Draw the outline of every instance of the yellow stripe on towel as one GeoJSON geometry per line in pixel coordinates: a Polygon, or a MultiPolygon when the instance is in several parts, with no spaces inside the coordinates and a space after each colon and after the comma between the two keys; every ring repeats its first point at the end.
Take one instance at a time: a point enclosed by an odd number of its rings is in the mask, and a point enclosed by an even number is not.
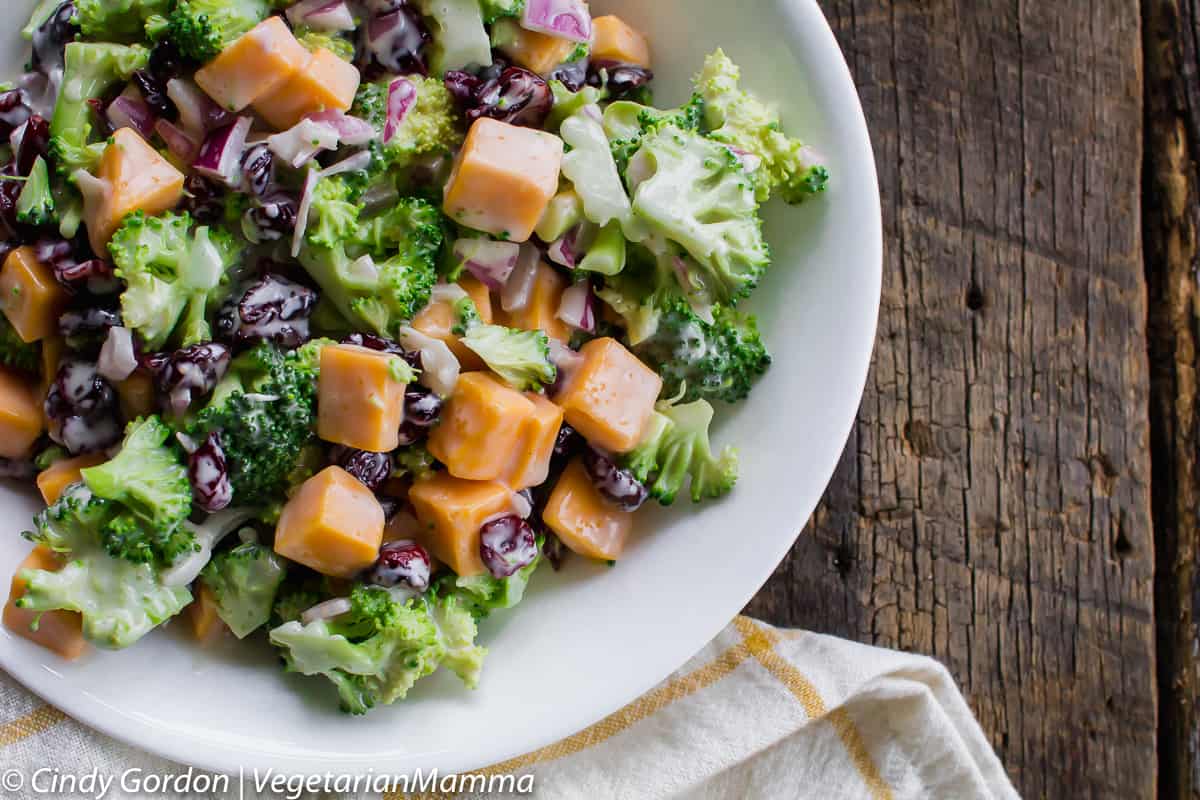
{"type": "Polygon", "coordinates": [[[67,717],[64,713],[49,705],[42,705],[25,715],[0,726],[0,747],[5,747],[11,745],[42,732],[53,726],[67,717]]]}

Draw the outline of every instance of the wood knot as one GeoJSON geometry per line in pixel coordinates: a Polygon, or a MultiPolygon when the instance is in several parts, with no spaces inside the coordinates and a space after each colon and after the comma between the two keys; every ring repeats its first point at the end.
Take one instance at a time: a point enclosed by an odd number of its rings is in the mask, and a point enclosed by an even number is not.
{"type": "Polygon", "coordinates": [[[1089,457],[1086,463],[1088,467],[1092,480],[1094,491],[1103,496],[1109,496],[1113,493],[1115,479],[1118,477],[1119,473],[1109,457],[1102,451],[1089,457]]]}

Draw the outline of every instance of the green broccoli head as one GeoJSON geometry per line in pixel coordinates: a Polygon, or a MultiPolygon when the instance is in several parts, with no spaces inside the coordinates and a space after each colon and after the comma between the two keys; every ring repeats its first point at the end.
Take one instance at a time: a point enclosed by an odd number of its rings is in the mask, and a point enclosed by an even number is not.
{"type": "Polygon", "coordinates": [[[641,443],[623,459],[625,464],[663,506],[672,504],[685,481],[690,477],[690,492],[694,503],[707,498],[717,498],[731,491],[737,479],[738,461],[736,452],[728,447],[718,454],[713,454],[709,438],[709,429],[713,416],[713,407],[705,399],[682,405],[661,404],[653,416],[641,443]]]}
{"type": "Polygon", "coordinates": [[[550,359],[549,339],[542,330],[528,331],[487,324],[476,324],[468,330],[461,342],[480,357],[490,369],[519,391],[536,391],[555,382],[557,369],[550,359]]]}
{"type": "Polygon", "coordinates": [[[79,168],[93,170],[103,150],[103,145],[90,145],[92,129],[89,101],[98,98],[148,64],[150,50],[139,45],[128,46],[102,42],[70,42],[65,47],[63,82],[50,124],[50,154],[60,175],[69,175],[79,168]]]}
{"type": "Polygon", "coordinates": [[[265,0],[179,0],[158,31],[160,37],[175,44],[184,57],[201,62],[211,61],[228,45],[266,18],[270,11],[270,4],[265,0]]]}
{"type": "Polygon", "coordinates": [[[41,363],[40,347],[37,343],[32,344],[24,342],[19,336],[5,315],[0,312],[0,364],[9,367],[36,374],[40,371],[41,363]]]}
{"type": "Polygon", "coordinates": [[[154,16],[166,14],[170,8],[172,0],[75,0],[77,11],[77,23],[83,36],[90,39],[112,42],[124,42],[137,41],[143,39],[146,21],[154,16]]]}
{"type": "Polygon", "coordinates": [[[378,153],[385,168],[404,169],[422,157],[454,152],[464,139],[461,117],[453,98],[442,81],[432,77],[407,76],[389,81],[362,84],[359,89],[351,113],[364,119],[389,139],[379,145],[378,153]],[[393,81],[404,81],[410,85],[415,95],[411,106],[396,129],[389,130],[387,124],[387,108],[389,87],[393,81]]]}
{"type": "Polygon", "coordinates": [[[794,204],[825,190],[829,172],[825,167],[812,163],[812,155],[799,140],[790,138],[782,131],[778,111],[740,88],[740,69],[719,49],[707,57],[701,72],[695,77],[695,85],[704,102],[704,121],[710,137],[757,158],[761,161],[753,171],[757,184],[756,191],[759,200],[766,200],[772,193],[778,193],[789,203],[794,204]]]}
{"type": "Polygon", "coordinates": [[[634,351],[646,364],[660,374],[664,382],[664,396],[677,397],[687,401],[702,399],[738,402],[748,395],[754,383],[770,365],[771,357],[763,343],[754,318],[723,306],[712,307],[712,321],[701,319],[683,300],[674,300],[660,315],[654,335],[637,345],[634,351]]]}
{"type": "Polygon", "coordinates": [[[34,611],[68,610],[81,613],[85,638],[96,646],[109,649],[120,649],[133,644],[159,624],[180,612],[192,599],[186,586],[165,586],[155,566],[112,556],[103,547],[101,531],[120,511],[120,505],[97,497],[85,484],[74,484],[65,490],[56,503],[36,516],[34,520],[36,530],[25,533],[26,538],[55,550],[67,559],[66,565],[59,571],[26,570],[20,575],[28,584],[27,592],[16,602],[18,607],[34,611]]]}
{"type": "Polygon", "coordinates": [[[541,563],[542,540],[539,536],[538,547],[539,556],[533,562],[507,578],[495,578],[489,574],[467,577],[448,575],[440,579],[434,591],[440,595],[457,597],[458,604],[470,612],[475,619],[482,620],[495,611],[512,608],[522,600],[531,576],[541,563]]]}
{"type": "Polygon", "coordinates": [[[218,433],[225,453],[235,502],[242,506],[268,506],[281,501],[305,455],[306,446],[314,439],[318,366],[317,348],[301,349],[285,355],[269,343],[263,343],[237,357],[215,390],[209,403],[186,426],[188,434],[200,440],[213,432],[218,433]]]}
{"type": "Polygon", "coordinates": [[[286,575],[286,563],[269,548],[249,540],[229,550],[216,553],[201,573],[201,579],[212,592],[218,615],[240,640],[269,621],[277,592],[286,575]]]}
{"type": "Polygon", "coordinates": [[[16,204],[16,213],[18,221],[25,225],[42,226],[55,222],[55,201],[52,194],[48,168],[45,159],[38,155],[18,197],[16,204]]]}
{"type": "Polygon", "coordinates": [[[433,36],[430,59],[430,71],[439,77],[449,70],[465,69],[472,65],[491,66],[492,60],[490,39],[484,24],[484,13],[479,0],[416,0],[416,6],[426,18],[433,36]]]}
{"type": "Polygon", "coordinates": [[[126,217],[109,242],[109,250],[117,268],[115,274],[127,284],[120,298],[125,325],[137,332],[149,350],[160,350],[176,331],[182,347],[212,338],[206,317],[206,310],[218,300],[230,283],[229,271],[241,260],[241,247],[233,236],[221,228],[193,227],[190,214],[170,212],[160,217],[146,217],[140,210],[126,217]]]}
{"type": "Polygon", "coordinates": [[[97,497],[122,504],[139,520],[157,529],[167,530],[176,528],[190,515],[192,508],[192,494],[185,464],[178,450],[167,442],[172,439],[172,432],[156,415],[130,422],[120,450],[110,461],[81,471],[84,482],[97,497]]]}
{"type": "Polygon", "coordinates": [[[332,32],[318,31],[306,28],[301,28],[296,31],[297,40],[309,51],[315,51],[322,48],[328,50],[338,57],[345,61],[352,62],[355,56],[355,47],[353,42],[344,36],[332,32]]]}
{"type": "Polygon", "coordinates": [[[485,24],[490,25],[502,18],[519,18],[524,10],[526,0],[481,0],[480,4],[483,11],[485,24]]]}

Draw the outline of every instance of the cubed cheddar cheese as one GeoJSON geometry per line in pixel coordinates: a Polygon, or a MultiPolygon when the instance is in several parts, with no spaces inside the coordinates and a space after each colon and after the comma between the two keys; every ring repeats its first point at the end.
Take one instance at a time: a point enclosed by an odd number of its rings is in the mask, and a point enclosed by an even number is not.
{"type": "Polygon", "coordinates": [[[541,330],[549,336],[565,343],[571,339],[571,328],[557,316],[561,303],[562,295],[568,285],[567,279],[555,269],[544,262],[538,264],[533,286],[527,303],[524,308],[508,312],[501,311],[502,323],[510,327],[526,330],[541,330]]]}
{"type": "Polygon", "coordinates": [[[594,445],[615,453],[626,453],[636,446],[654,410],[654,406],[662,388],[662,379],[613,338],[604,337],[590,341],[581,348],[582,363],[569,378],[567,384],[555,400],[564,409],[566,421],[594,445]]]}
{"type": "Polygon", "coordinates": [[[37,486],[47,506],[52,505],[57,501],[65,488],[82,480],[81,470],[104,463],[107,459],[104,453],[90,453],[71,458],[61,459],[39,473],[36,479],[37,486]]]}
{"type": "Polygon", "coordinates": [[[515,451],[511,469],[503,481],[511,488],[517,491],[542,484],[548,476],[557,436],[563,421],[563,410],[540,394],[526,393],[526,397],[534,406],[533,413],[520,420],[520,441],[515,451]]]}
{"type": "Polygon", "coordinates": [[[0,366],[0,457],[14,459],[26,457],[44,429],[44,414],[39,385],[28,375],[0,366]]]}
{"type": "Polygon", "coordinates": [[[375,562],[381,544],[385,523],[384,511],[372,491],[340,467],[330,466],[306,481],[284,506],[276,530],[274,548],[279,555],[333,577],[349,578],[375,562]]]}
{"type": "Polygon", "coordinates": [[[122,128],[114,132],[101,160],[96,176],[107,185],[102,197],[84,196],[84,218],[93,250],[98,254],[107,254],[107,245],[117,227],[128,214],[139,210],[152,217],[174,208],[182,198],[184,175],[154,149],[133,128],[122,128]]]}
{"type": "Polygon", "coordinates": [[[524,29],[514,25],[510,27],[511,36],[500,45],[499,49],[517,64],[539,75],[548,75],[553,69],[566,61],[577,47],[577,43],[570,40],[524,29]]]}
{"type": "Polygon", "coordinates": [[[461,224],[515,242],[527,242],[557,189],[563,150],[563,141],[550,133],[482,117],[474,122],[456,159],[445,191],[444,208],[446,214],[461,224]]]}
{"type": "Polygon", "coordinates": [[[270,124],[280,130],[292,127],[308,114],[326,110],[346,111],[351,107],[360,82],[360,74],[357,68],[324,48],[318,48],[307,63],[293,73],[277,87],[255,99],[252,106],[270,124]]]}
{"type": "Polygon", "coordinates": [[[586,557],[603,560],[614,560],[620,557],[632,527],[633,514],[620,509],[605,499],[595,487],[580,459],[576,458],[566,468],[557,482],[543,511],[542,520],[570,550],[586,557]]]}
{"type": "Polygon", "coordinates": [[[408,495],[422,528],[421,543],[426,546],[437,559],[448,566],[457,574],[464,577],[484,574],[487,570],[480,557],[480,528],[489,518],[511,511],[513,507],[512,491],[502,483],[464,480],[445,473],[440,473],[432,477],[416,482],[408,495]]]}
{"type": "Polygon", "coordinates": [[[649,68],[651,64],[649,45],[646,37],[615,15],[606,15],[593,19],[594,39],[590,55],[592,61],[612,61],[649,68]]]}
{"type": "Polygon", "coordinates": [[[272,15],[230,44],[211,62],[196,72],[195,81],[213,100],[229,111],[238,112],[279,88],[299,70],[311,61],[312,55],[295,37],[283,19],[272,15]]]}
{"type": "Polygon", "coordinates": [[[453,393],[443,409],[440,422],[430,433],[427,444],[430,453],[445,465],[451,474],[458,478],[481,481],[499,481],[509,477],[515,453],[522,440],[522,421],[534,413],[533,403],[526,397],[485,372],[469,372],[461,375],[453,393]]]}
{"type": "Polygon", "coordinates": [[[69,295],[54,277],[52,270],[38,260],[32,247],[22,246],[9,253],[0,269],[0,309],[21,339],[27,343],[40,341],[57,334],[59,318],[69,301],[69,295]]]}
{"type": "Polygon", "coordinates": [[[391,364],[396,356],[353,345],[330,345],[321,350],[318,386],[318,437],[326,441],[372,452],[389,452],[399,446],[399,430],[404,418],[404,396],[406,384],[397,381],[391,374],[391,364]]]}
{"type": "Polygon", "coordinates": [[[37,546],[18,567],[12,579],[9,597],[3,611],[3,624],[13,633],[50,650],[67,660],[75,660],[88,649],[82,633],[82,617],[79,613],[63,610],[40,612],[17,608],[16,601],[26,592],[27,584],[20,576],[23,570],[56,571],[62,567],[62,562],[51,550],[43,546],[37,546]],[[31,627],[36,622],[36,631],[31,627]]]}
{"type": "Polygon", "coordinates": [[[184,609],[190,632],[195,640],[203,644],[209,643],[216,639],[225,626],[219,615],[215,598],[211,589],[201,580],[196,583],[195,596],[192,602],[184,609]]]}
{"type": "Polygon", "coordinates": [[[411,325],[414,329],[432,338],[445,342],[458,361],[463,371],[475,371],[485,369],[486,365],[476,353],[462,343],[461,338],[453,333],[457,320],[455,312],[451,303],[447,301],[436,301],[429,304],[413,318],[411,325]]]}
{"type": "Polygon", "coordinates": [[[156,397],[153,379],[147,372],[136,371],[124,380],[117,383],[115,387],[122,412],[126,419],[134,419],[152,414],[156,411],[156,397]]]}

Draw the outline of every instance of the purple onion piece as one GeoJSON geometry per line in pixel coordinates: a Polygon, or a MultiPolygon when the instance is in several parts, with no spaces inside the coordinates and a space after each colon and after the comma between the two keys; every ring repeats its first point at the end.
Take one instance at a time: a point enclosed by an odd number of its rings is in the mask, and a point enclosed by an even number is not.
{"type": "Polygon", "coordinates": [[[487,522],[480,528],[480,557],[491,574],[498,579],[510,577],[533,562],[539,556],[535,533],[529,523],[514,514],[509,514],[487,522]]]}
{"type": "Polygon", "coordinates": [[[249,116],[238,117],[236,122],[213,132],[204,141],[192,166],[196,172],[231,187],[237,186],[240,182],[241,163],[247,137],[253,121],[249,116]]]}
{"type": "Polygon", "coordinates": [[[586,4],[580,0],[527,0],[520,24],[523,28],[540,33],[581,43],[587,43],[591,41],[593,27],[591,14],[586,4]]]}
{"type": "Polygon", "coordinates": [[[167,145],[169,151],[183,163],[190,164],[196,156],[199,146],[197,142],[175,124],[160,118],[155,124],[154,129],[167,145]]]}
{"type": "Polygon", "coordinates": [[[488,239],[469,238],[457,240],[452,247],[455,257],[462,261],[469,272],[492,291],[501,291],[512,274],[517,264],[521,249],[519,244],[512,242],[493,241],[488,239]]]}
{"type": "Polygon", "coordinates": [[[426,75],[428,71],[423,51],[432,39],[419,14],[407,4],[401,4],[398,8],[371,18],[366,26],[366,35],[364,51],[371,61],[387,72],[399,75],[414,74],[426,75]]]}
{"type": "Polygon", "coordinates": [[[590,281],[585,279],[574,284],[563,292],[557,317],[572,327],[590,333],[594,333],[596,317],[595,310],[595,300],[590,281]]]}
{"type": "Polygon", "coordinates": [[[132,128],[144,138],[150,138],[154,132],[157,121],[151,108],[145,103],[123,95],[118,97],[107,107],[105,115],[113,130],[117,130],[124,127],[132,128]]]}
{"type": "Polygon", "coordinates": [[[404,120],[416,101],[417,93],[415,85],[409,80],[402,78],[398,78],[389,84],[387,98],[386,119],[383,134],[383,141],[386,145],[397,133],[404,120]]]}

